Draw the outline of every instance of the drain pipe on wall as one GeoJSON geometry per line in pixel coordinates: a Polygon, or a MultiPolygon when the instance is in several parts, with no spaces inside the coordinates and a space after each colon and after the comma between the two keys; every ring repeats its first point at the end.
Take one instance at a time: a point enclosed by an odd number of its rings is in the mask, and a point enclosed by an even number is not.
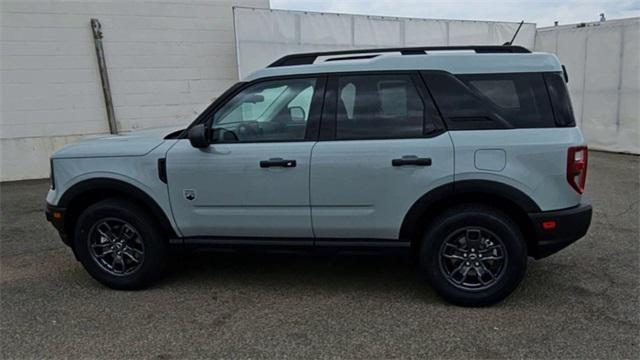
{"type": "Polygon", "coordinates": [[[92,18],[90,22],[93,34],[94,42],[102,86],[109,128],[111,134],[118,134],[117,122],[116,121],[109,81],[102,40],[103,36],[100,23],[98,19],[92,18]]]}

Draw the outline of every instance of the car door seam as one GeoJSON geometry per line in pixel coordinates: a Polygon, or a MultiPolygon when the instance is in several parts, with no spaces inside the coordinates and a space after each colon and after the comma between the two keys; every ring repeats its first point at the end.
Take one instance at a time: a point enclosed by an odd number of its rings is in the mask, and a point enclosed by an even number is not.
{"type": "Polygon", "coordinates": [[[312,195],[311,180],[312,172],[312,168],[313,164],[312,163],[313,153],[315,146],[319,143],[316,140],[312,146],[309,155],[308,179],[308,188],[309,206],[309,210],[311,230],[311,234],[313,238],[313,244],[315,247],[316,238],[314,226],[313,216],[312,195]]]}

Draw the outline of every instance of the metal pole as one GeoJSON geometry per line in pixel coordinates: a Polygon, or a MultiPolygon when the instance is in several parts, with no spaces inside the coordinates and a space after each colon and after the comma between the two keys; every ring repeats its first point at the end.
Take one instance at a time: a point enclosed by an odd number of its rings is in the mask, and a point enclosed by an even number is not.
{"type": "Polygon", "coordinates": [[[98,19],[92,18],[90,22],[93,34],[94,41],[100,76],[101,80],[106,109],[109,128],[111,134],[117,134],[118,132],[117,126],[111,93],[104,53],[102,41],[103,36],[101,29],[101,25],[98,19]]]}

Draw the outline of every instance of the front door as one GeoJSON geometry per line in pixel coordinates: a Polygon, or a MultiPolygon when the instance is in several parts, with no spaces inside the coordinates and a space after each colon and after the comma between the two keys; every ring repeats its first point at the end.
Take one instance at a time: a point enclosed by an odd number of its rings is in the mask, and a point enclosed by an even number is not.
{"type": "Polygon", "coordinates": [[[176,223],[184,236],[312,238],[309,189],[310,155],[315,142],[319,113],[324,85],[324,78],[290,78],[289,79],[262,81],[248,85],[215,111],[207,122],[211,128],[212,144],[206,148],[193,148],[187,139],[178,141],[168,152],[166,160],[168,185],[172,209],[176,223]]]}

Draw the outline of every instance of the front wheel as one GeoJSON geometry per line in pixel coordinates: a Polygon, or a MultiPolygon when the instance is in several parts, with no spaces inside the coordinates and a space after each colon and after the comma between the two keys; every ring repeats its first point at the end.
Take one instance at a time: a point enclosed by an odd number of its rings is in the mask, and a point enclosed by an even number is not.
{"type": "Polygon", "coordinates": [[[111,288],[120,289],[137,289],[147,285],[161,276],[165,267],[167,252],[165,239],[155,221],[141,208],[135,204],[122,199],[107,199],[89,206],[79,217],[74,238],[74,244],[76,252],[80,261],[92,277],[111,288]]]}
{"type": "Polygon", "coordinates": [[[505,298],[517,287],[526,272],[527,260],[526,244],[518,227],[507,215],[498,210],[482,205],[463,205],[448,210],[431,223],[424,235],[420,250],[420,268],[422,273],[431,284],[438,294],[454,304],[465,306],[480,306],[492,304],[505,298]]]}

